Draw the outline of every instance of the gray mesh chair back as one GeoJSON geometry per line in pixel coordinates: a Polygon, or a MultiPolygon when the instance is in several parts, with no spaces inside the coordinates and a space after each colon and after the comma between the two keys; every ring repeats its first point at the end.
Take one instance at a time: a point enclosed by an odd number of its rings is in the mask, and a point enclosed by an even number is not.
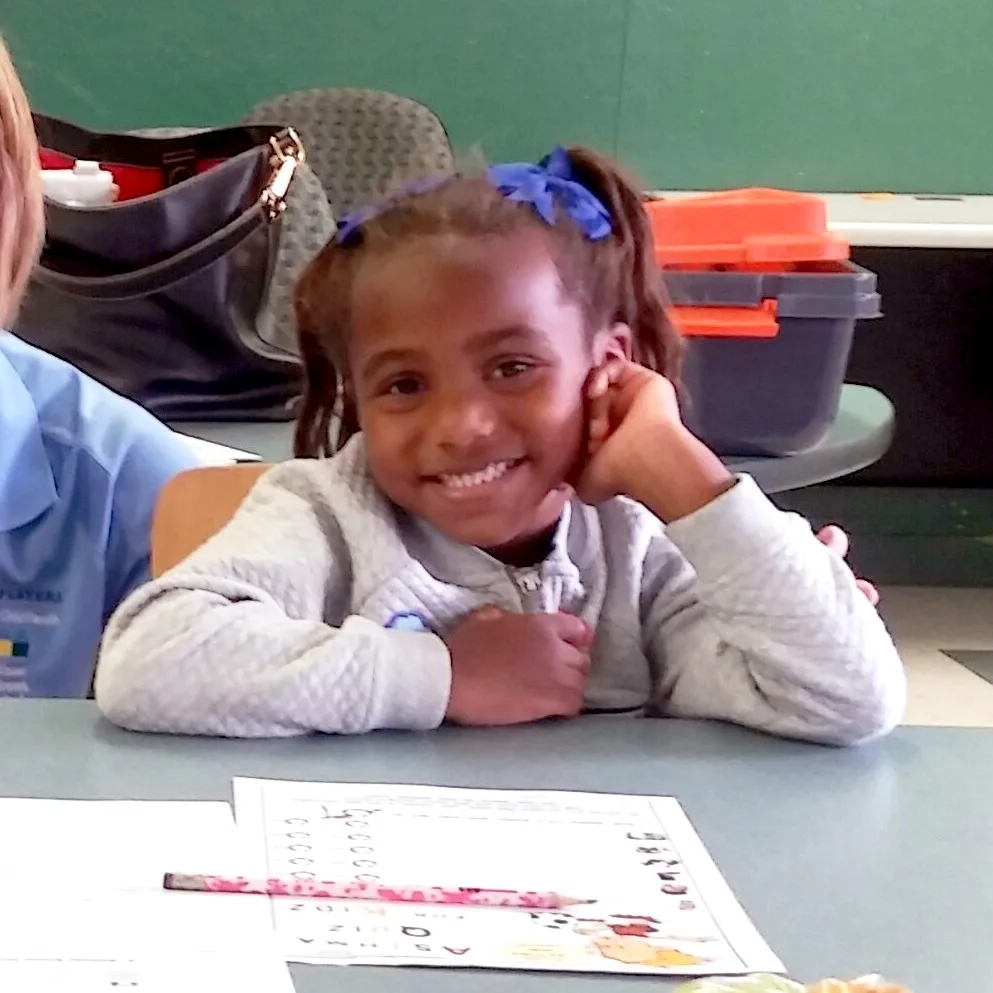
{"type": "Polygon", "coordinates": [[[382,91],[363,89],[335,88],[294,92],[267,100],[254,107],[243,123],[276,123],[291,126],[300,134],[307,151],[308,163],[323,184],[336,216],[378,200],[404,182],[453,168],[453,156],[447,133],[439,119],[429,108],[409,98],[382,91]]]}

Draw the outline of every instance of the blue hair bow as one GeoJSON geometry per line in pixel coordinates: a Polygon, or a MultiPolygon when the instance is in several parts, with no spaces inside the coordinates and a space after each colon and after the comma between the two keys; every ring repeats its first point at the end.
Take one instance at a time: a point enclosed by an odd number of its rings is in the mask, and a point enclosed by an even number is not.
{"type": "Polygon", "coordinates": [[[347,245],[355,241],[366,223],[383,211],[382,205],[375,204],[361,207],[342,216],[337,223],[335,241],[340,245],[347,245]]]}
{"type": "MultiPolygon", "coordinates": [[[[510,163],[492,166],[487,171],[487,179],[509,200],[530,205],[546,224],[556,224],[557,209],[562,210],[583,232],[587,239],[596,241],[605,237],[613,231],[610,214],[600,200],[578,180],[567,152],[563,147],[557,146],[540,163],[510,163]]],[[[381,203],[365,206],[343,216],[338,224],[336,238],[338,244],[347,245],[356,240],[365,224],[401,199],[431,192],[453,178],[452,174],[441,174],[418,180],[406,185],[398,196],[381,203]]]]}
{"type": "Polygon", "coordinates": [[[364,225],[390,207],[409,196],[414,196],[431,192],[452,179],[452,173],[442,173],[415,180],[405,185],[397,195],[385,201],[361,207],[344,215],[337,224],[335,240],[341,245],[347,245],[356,239],[364,225]]]}
{"type": "Polygon", "coordinates": [[[553,226],[556,221],[556,208],[562,210],[583,232],[588,240],[600,240],[613,231],[610,214],[600,199],[579,181],[567,152],[563,147],[557,146],[539,164],[511,163],[493,166],[487,172],[488,178],[506,198],[512,201],[529,204],[545,223],[553,226]]]}

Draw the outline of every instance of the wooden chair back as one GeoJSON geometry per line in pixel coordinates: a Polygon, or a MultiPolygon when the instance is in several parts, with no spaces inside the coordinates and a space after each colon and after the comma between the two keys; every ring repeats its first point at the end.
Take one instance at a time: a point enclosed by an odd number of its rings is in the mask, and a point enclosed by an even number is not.
{"type": "Polygon", "coordinates": [[[223,466],[207,466],[186,471],[173,478],[163,487],[157,503],[153,521],[151,541],[151,571],[154,578],[179,563],[222,528],[231,518],[255,483],[270,466],[260,463],[247,463],[223,466]]]}

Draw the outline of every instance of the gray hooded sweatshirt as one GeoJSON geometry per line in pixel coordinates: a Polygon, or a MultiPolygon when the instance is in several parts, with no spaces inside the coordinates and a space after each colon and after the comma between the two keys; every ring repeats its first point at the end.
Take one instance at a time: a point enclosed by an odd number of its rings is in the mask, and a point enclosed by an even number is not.
{"type": "Polygon", "coordinates": [[[889,731],[901,717],[907,695],[902,664],[882,621],[841,559],[818,542],[805,520],[777,510],[747,476],[707,506],[666,527],[644,507],[620,497],[593,508],[575,500],[565,509],[548,558],[532,569],[510,569],[479,549],[459,544],[392,505],[372,480],[361,435],[332,459],[289,461],[268,471],[227,526],[179,566],[134,592],[115,612],[105,633],[95,684],[97,703],[110,720],[136,730],[246,737],[434,728],[444,721],[451,683],[450,658],[443,638],[472,611],[490,604],[508,611],[571,611],[596,629],[585,705],[589,712],[726,720],[781,735],[835,744],[854,744],[889,731]]]}

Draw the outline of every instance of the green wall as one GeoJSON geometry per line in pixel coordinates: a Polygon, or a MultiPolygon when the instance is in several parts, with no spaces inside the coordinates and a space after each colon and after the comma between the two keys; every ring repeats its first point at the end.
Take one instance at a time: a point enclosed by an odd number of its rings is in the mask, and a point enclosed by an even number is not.
{"type": "Polygon", "coordinates": [[[304,86],[354,85],[392,89],[420,98],[438,111],[460,149],[480,143],[491,158],[533,157],[556,141],[585,142],[620,155],[653,185],[688,188],[759,183],[814,189],[993,192],[993,141],[989,138],[993,88],[993,0],[557,0],[6,0],[2,0],[0,18],[36,107],[94,126],[112,128],[233,121],[259,98],[304,86]]]}

